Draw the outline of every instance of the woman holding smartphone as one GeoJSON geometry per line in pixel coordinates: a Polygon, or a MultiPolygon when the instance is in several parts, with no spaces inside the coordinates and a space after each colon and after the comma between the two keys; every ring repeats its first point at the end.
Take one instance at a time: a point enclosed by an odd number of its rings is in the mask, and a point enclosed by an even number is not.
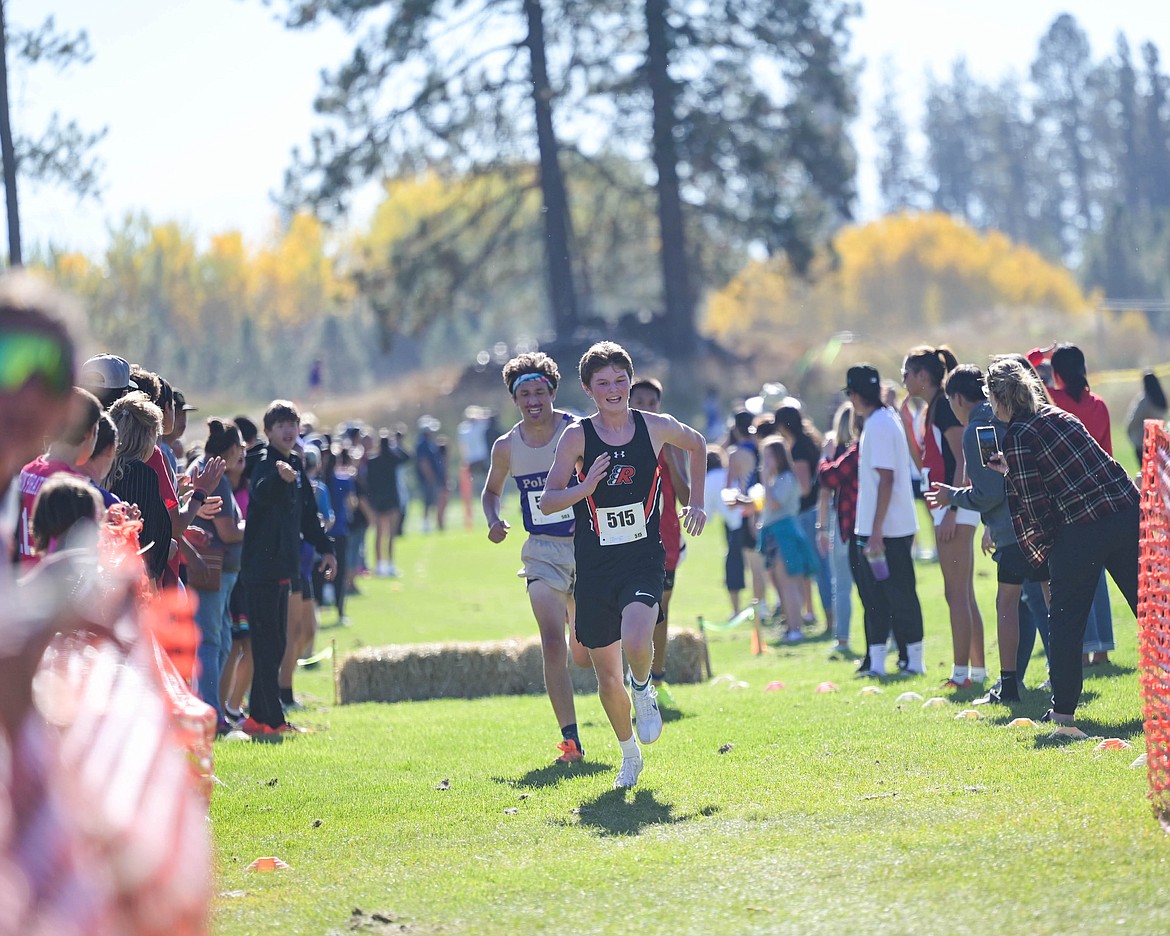
{"type": "Polygon", "coordinates": [[[1052,573],[1050,587],[1049,650],[1053,705],[1045,719],[1072,728],[1083,685],[1081,651],[1087,619],[1102,569],[1106,569],[1136,615],[1139,565],[1139,492],[1125,470],[1101,448],[1076,417],[1048,404],[1040,382],[1014,359],[999,359],[989,366],[986,390],[998,418],[1008,423],[1001,452],[989,459],[989,466],[1006,475],[1008,502],[1020,546],[1035,569],[1048,562],[1052,573]]]}
{"type": "MultiPolygon", "coordinates": [[[[997,630],[1001,672],[1000,684],[985,696],[976,700],[976,704],[1019,702],[1024,662],[1018,662],[1020,639],[1019,605],[1024,581],[1043,582],[1047,597],[1048,567],[1032,568],[1019,545],[1008,505],[1003,475],[987,465],[999,451],[1007,425],[996,418],[985,394],[983,373],[975,364],[957,366],[945,379],[943,389],[955,416],[964,427],[962,441],[969,485],[960,489],[935,481],[924,496],[931,509],[947,508],[953,505],[979,512],[985,525],[984,552],[992,551],[997,567],[997,630]]],[[[1032,642],[1027,640],[1029,654],[1032,642]]]]}

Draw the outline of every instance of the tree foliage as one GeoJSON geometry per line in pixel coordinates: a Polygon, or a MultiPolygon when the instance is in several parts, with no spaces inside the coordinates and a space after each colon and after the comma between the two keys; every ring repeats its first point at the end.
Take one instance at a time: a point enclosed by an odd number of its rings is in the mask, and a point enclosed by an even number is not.
{"type": "MultiPolygon", "coordinates": [[[[368,24],[347,64],[324,76],[314,107],[327,124],[313,133],[309,154],[294,153],[294,162],[286,177],[286,201],[326,216],[341,214],[352,191],[369,181],[413,176],[426,170],[454,177],[513,174],[516,184],[511,207],[521,200],[532,173],[523,163],[535,164],[543,211],[538,220],[543,236],[548,302],[556,328],[567,331],[577,324],[578,310],[571,253],[572,226],[552,112],[561,92],[550,76],[545,36],[573,34],[564,5],[549,10],[543,0],[383,0],[288,0],[286,24],[295,29],[313,25],[325,17],[338,18],[349,30],[368,24]]],[[[412,302],[440,299],[437,307],[463,304],[462,279],[441,274],[415,278],[395,284],[412,302]],[[441,282],[456,287],[439,297],[432,290],[441,282]],[[411,295],[411,285],[425,281],[422,293],[411,295]]],[[[480,238],[489,247],[498,241],[494,235],[480,238]]],[[[476,215],[489,226],[494,220],[476,215]]]]}
{"type": "Polygon", "coordinates": [[[338,374],[337,388],[354,388],[369,376],[369,325],[355,302],[352,288],[340,272],[321,223],[311,215],[299,213],[262,243],[251,248],[237,231],[217,235],[203,248],[190,230],[174,222],[154,223],[144,215],[128,216],[112,233],[102,257],[93,259],[76,252],[53,252],[40,261],[60,285],[77,296],[87,309],[91,331],[101,346],[170,374],[178,383],[194,388],[210,388],[222,383],[249,393],[301,392],[309,362],[318,351],[316,340],[331,319],[342,320],[352,335],[353,375],[338,374]]]}
{"type": "Polygon", "coordinates": [[[94,150],[107,131],[103,128],[95,132],[84,131],[75,120],[64,121],[56,112],[50,116],[49,124],[38,133],[27,129],[19,133],[13,130],[8,89],[11,70],[43,63],[61,69],[92,60],[87,34],[83,31],[72,33],[59,31],[52,15],[37,28],[23,28],[9,23],[4,1],[0,0],[0,142],[6,198],[10,265],[19,265],[23,262],[19,215],[18,180],[22,175],[25,179],[66,186],[82,198],[99,193],[101,165],[94,150]]]}
{"type": "Polygon", "coordinates": [[[1009,320],[1039,311],[1082,316],[1092,305],[1067,270],[997,232],[982,233],[943,213],[892,215],[867,225],[843,229],[835,241],[836,263],[822,258],[811,281],[795,276],[783,261],[750,262],[727,287],[710,297],[705,326],[713,336],[746,354],[770,345],[793,341],[795,335],[806,348],[844,330],[876,335],[912,332],[923,336],[998,312],[1009,320]]]}
{"type": "MultiPolygon", "coordinates": [[[[1159,52],[1151,42],[1143,45],[1137,61],[1124,34],[1118,36],[1112,54],[1094,61],[1086,35],[1072,15],[1062,14],[1049,27],[1025,76],[1009,75],[992,84],[975,81],[962,61],[956,62],[947,80],[929,80],[923,125],[925,180],[930,208],[954,214],[981,231],[997,230],[1075,268],[1086,287],[1104,289],[1110,296],[1142,302],[1165,295],[1170,286],[1170,253],[1170,107],[1167,100],[1168,77],[1162,73],[1159,52]]],[[[880,160],[896,162],[901,155],[891,137],[880,160]]]]}

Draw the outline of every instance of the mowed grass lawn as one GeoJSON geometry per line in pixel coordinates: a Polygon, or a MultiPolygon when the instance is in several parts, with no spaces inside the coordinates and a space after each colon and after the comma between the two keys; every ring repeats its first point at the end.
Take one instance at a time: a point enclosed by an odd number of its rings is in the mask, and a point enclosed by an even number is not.
{"type": "MultiPolygon", "coordinates": [[[[1093,736],[1126,738],[1132,750],[1095,752],[1096,741],[1052,742],[1047,728],[1007,728],[1012,716],[1040,717],[1048,696],[1031,687],[1013,712],[993,711],[982,721],[955,720],[970,692],[940,710],[895,701],[907,689],[930,698],[949,673],[949,632],[938,567],[919,565],[930,676],[886,682],[881,695],[861,696],[849,662],[827,661],[827,640],[815,639],[753,659],[746,629],[711,635],[713,670],[736,679],[676,687],[663,738],[645,751],[646,766],[636,791],[612,790],[619,752],[596,696],[577,696],[586,762],[552,766],[559,733],[545,696],[335,706],[328,668],[298,674],[298,692],[310,707],[298,720],[319,730],[278,745],[218,743],[211,819],[216,849],[215,930],[222,934],[632,932],[687,933],[1166,933],[1170,928],[1163,887],[1170,867],[1170,841],[1150,815],[1145,770],[1129,766],[1143,750],[1133,617],[1117,604],[1115,665],[1088,669],[1081,726],[1093,736]],[[254,857],[281,857],[292,869],[265,875],[244,870],[254,857]],[[836,694],[813,691],[827,679],[840,686],[836,694]],[[773,679],[786,688],[764,692],[773,679]]],[[[517,570],[521,532],[499,547],[458,523],[444,534],[411,533],[397,544],[401,580],[361,579],[362,596],[351,602],[352,627],[336,628],[332,610],[323,614],[322,642],[335,638],[339,654],[360,646],[432,640],[484,640],[536,633],[517,570]]],[[[717,521],[691,548],[679,574],[672,620],[679,627],[728,616],[721,580],[723,529],[717,521]]],[[[994,674],[993,565],[980,557],[977,580],[994,674]]],[[[1039,647],[1026,681],[1035,688],[1046,676],[1039,647]]],[[[852,647],[865,642],[856,612],[852,647]]]]}

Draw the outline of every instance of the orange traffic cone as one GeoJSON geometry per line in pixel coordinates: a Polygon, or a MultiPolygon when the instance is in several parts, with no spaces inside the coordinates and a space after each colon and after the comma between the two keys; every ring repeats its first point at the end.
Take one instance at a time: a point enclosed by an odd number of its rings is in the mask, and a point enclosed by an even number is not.
{"type": "Polygon", "coordinates": [[[763,643],[757,630],[753,630],[751,641],[751,651],[752,655],[759,655],[763,653],[763,643]]]}
{"type": "Polygon", "coordinates": [[[247,870],[262,872],[271,872],[277,870],[289,870],[290,866],[278,857],[270,856],[268,857],[260,857],[254,860],[247,868],[247,870]]]}

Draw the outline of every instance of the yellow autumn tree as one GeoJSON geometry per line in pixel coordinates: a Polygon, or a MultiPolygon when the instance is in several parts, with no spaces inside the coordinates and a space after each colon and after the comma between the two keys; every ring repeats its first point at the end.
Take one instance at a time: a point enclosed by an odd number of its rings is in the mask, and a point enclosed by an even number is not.
{"type": "MultiPolygon", "coordinates": [[[[313,215],[301,212],[294,215],[286,228],[276,231],[268,243],[260,247],[250,261],[249,304],[255,311],[258,323],[263,327],[303,325],[328,313],[340,311],[352,294],[351,286],[338,274],[333,258],[328,253],[324,226],[313,215]]],[[[229,250],[232,245],[226,242],[220,245],[222,250],[229,250]]]]}
{"type": "Polygon", "coordinates": [[[726,287],[710,297],[703,322],[708,333],[731,346],[750,352],[762,339],[785,340],[810,346],[839,331],[855,330],[871,334],[921,332],[1008,311],[1080,316],[1093,307],[1093,299],[1084,295],[1069,270],[1049,262],[1034,251],[997,232],[982,234],[946,214],[897,214],[865,225],[843,229],[836,238],[834,257],[821,257],[808,280],[793,277],[781,260],[749,263],[726,287]]]}

